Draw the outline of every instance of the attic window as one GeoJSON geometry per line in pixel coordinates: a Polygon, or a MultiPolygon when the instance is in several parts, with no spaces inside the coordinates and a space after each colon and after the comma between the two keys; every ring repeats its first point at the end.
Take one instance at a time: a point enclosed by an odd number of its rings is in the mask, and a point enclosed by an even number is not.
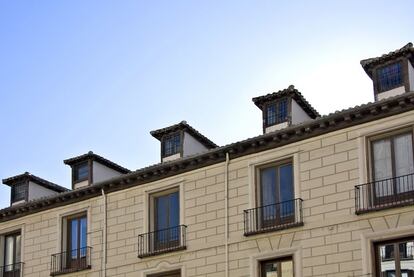
{"type": "Polygon", "coordinates": [[[401,85],[402,85],[402,67],[401,62],[397,62],[390,65],[385,66],[378,69],[377,72],[378,88],[378,92],[381,92],[389,90],[397,87],[401,85]]]}
{"type": "Polygon", "coordinates": [[[88,179],[89,175],[89,166],[88,162],[84,162],[74,166],[74,181],[77,182],[83,181],[88,179]]]}
{"type": "Polygon", "coordinates": [[[266,106],[265,115],[265,122],[266,126],[270,126],[284,122],[287,120],[288,110],[288,104],[287,99],[281,99],[281,100],[271,103],[266,106]]]}
{"type": "Polygon", "coordinates": [[[166,137],[163,141],[163,157],[164,157],[176,154],[181,152],[181,135],[180,133],[176,133],[166,137]]]}
{"type": "Polygon", "coordinates": [[[26,183],[20,183],[22,184],[17,184],[12,186],[11,189],[11,202],[14,203],[20,201],[27,200],[28,191],[28,187],[26,183]]]}

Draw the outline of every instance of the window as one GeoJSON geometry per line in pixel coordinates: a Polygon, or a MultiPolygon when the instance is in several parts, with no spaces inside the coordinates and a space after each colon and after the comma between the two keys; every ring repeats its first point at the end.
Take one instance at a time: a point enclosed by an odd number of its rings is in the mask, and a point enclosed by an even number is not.
{"type": "Polygon", "coordinates": [[[138,257],[141,258],[157,255],[173,251],[183,250],[186,249],[186,225],[180,225],[180,205],[179,188],[177,187],[154,193],[149,196],[149,232],[138,235],[138,257]]]}
{"type": "Polygon", "coordinates": [[[52,276],[64,273],[68,273],[91,268],[91,248],[87,246],[87,217],[86,212],[74,215],[63,218],[62,227],[63,234],[62,235],[62,253],[52,254],[52,263],[51,274],[52,276]]]}
{"type": "Polygon", "coordinates": [[[4,259],[3,276],[8,277],[16,276],[20,276],[21,266],[21,236],[20,232],[9,234],[4,236],[4,259]]]}
{"type": "Polygon", "coordinates": [[[397,133],[397,134],[371,141],[372,165],[372,178],[375,183],[375,197],[384,197],[411,192],[414,190],[414,177],[413,140],[411,131],[409,132],[397,133]]]}
{"type": "Polygon", "coordinates": [[[276,102],[267,105],[266,107],[265,120],[266,126],[271,126],[280,123],[284,122],[287,120],[288,110],[288,104],[287,99],[283,99],[276,102]]]}
{"type": "Polygon", "coordinates": [[[414,238],[409,238],[405,239],[401,239],[392,241],[384,242],[380,242],[374,245],[375,251],[375,258],[376,272],[377,276],[386,277],[394,277],[398,276],[405,277],[410,277],[414,276],[414,261],[413,256],[414,242],[414,238]]]}
{"type": "Polygon", "coordinates": [[[28,187],[27,183],[19,183],[21,184],[16,184],[11,187],[11,202],[13,203],[18,202],[23,200],[27,200],[28,192],[28,187]]]}
{"type": "Polygon", "coordinates": [[[85,249],[87,246],[87,218],[85,214],[81,214],[81,215],[68,218],[67,223],[67,249],[68,255],[71,260],[77,260],[80,258],[84,258],[86,254],[85,249]]]}
{"type": "Polygon", "coordinates": [[[177,133],[167,137],[163,140],[163,157],[164,157],[176,154],[180,152],[181,150],[181,134],[179,133],[177,133]]]}
{"type": "Polygon", "coordinates": [[[89,163],[87,162],[85,162],[74,166],[74,181],[77,182],[87,180],[89,176],[89,163]]]}
{"type": "Polygon", "coordinates": [[[179,245],[180,235],[180,227],[179,229],[180,222],[179,213],[180,215],[179,206],[179,193],[177,189],[173,189],[153,196],[153,205],[154,209],[153,218],[153,229],[155,232],[155,249],[163,249],[173,247],[179,245]]]}
{"type": "Polygon", "coordinates": [[[247,236],[289,228],[295,227],[303,225],[302,204],[303,200],[299,198],[295,199],[294,188],[293,165],[291,159],[268,164],[255,168],[255,183],[256,207],[244,210],[244,235],[247,236]]]}
{"type": "Polygon", "coordinates": [[[181,271],[179,270],[175,270],[173,271],[162,273],[150,275],[147,277],[180,277],[181,275],[181,271]]]}
{"type": "Polygon", "coordinates": [[[378,92],[381,92],[389,90],[397,87],[401,85],[402,85],[402,67],[401,62],[398,62],[378,69],[377,71],[378,87],[378,92]]]}
{"type": "Polygon", "coordinates": [[[294,203],[293,174],[293,167],[291,162],[282,162],[282,163],[266,166],[258,169],[258,182],[259,186],[258,188],[259,204],[262,208],[261,217],[263,225],[273,225],[288,221],[291,221],[294,216],[294,203]]]}
{"type": "Polygon", "coordinates": [[[263,277],[294,277],[293,262],[292,257],[286,257],[288,258],[284,258],[266,261],[262,261],[260,265],[260,276],[263,277]]]}

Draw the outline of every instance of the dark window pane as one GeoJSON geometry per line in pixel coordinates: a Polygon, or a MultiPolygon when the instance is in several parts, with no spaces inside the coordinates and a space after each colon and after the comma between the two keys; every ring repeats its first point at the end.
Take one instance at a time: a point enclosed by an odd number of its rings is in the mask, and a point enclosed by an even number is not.
{"type": "Polygon", "coordinates": [[[295,213],[294,212],[294,208],[295,202],[290,200],[294,199],[293,182],[293,177],[292,164],[288,164],[280,166],[279,170],[280,174],[279,180],[280,188],[280,202],[284,202],[283,203],[280,208],[281,208],[281,217],[290,216],[295,213]]]}
{"type": "Polygon", "coordinates": [[[277,102],[270,104],[266,107],[266,125],[269,126],[280,123],[284,122],[287,120],[288,110],[288,105],[287,99],[282,99],[277,102]]]}
{"type": "MultiPolygon", "coordinates": [[[[79,236],[80,240],[80,248],[84,248],[83,249],[87,247],[87,221],[86,217],[82,217],[79,222],[80,226],[80,232],[79,236]]],[[[85,256],[86,254],[86,252],[84,251],[82,251],[81,256],[85,256]]]]}
{"type": "Polygon", "coordinates": [[[378,69],[377,73],[378,79],[378,89],[380,92],[392,89],[401,85],[402,85],[402,78],[401,63],[394,63],[396,64],[389,65],[385,67],[378,69]]]}
{"type": "Polygon", "coordinates": [[[175,134],[171,136],[166,138],[164,141],[164,156],[169,156],[180,152],[181,148],[181,145],[180,134],[175,134]]]}
{"type": "Polygon", "coordinates": [[[13,186],[12,185],[11,192],[12,198],[12,202],[16,202],[18,201],[25,200],[26,198],[28,185],[24,183],[20,184],[17,184],[13,186]]]}
{"type": "Polygon", "coordinates": [[[88,178],[89,174],[89,166],[87,162],[75,166],[75,181],[84,180],[88,178]]]}
{"type": "Polygon", "coordinates": [[[71,254],[72,258],[77,258],[77,251],[76,251],[78,248],[78,221],[79,220],[75,219],[71,221],[70,226],[71,237],[70,238],[70,246],[71,254]]]}
{"type": "Polygon", "coordinates": [[[276,124],[276,104],[272,104],[268,106],[267,107],[267,125],[269,126],[275,124],[276,124]]]}

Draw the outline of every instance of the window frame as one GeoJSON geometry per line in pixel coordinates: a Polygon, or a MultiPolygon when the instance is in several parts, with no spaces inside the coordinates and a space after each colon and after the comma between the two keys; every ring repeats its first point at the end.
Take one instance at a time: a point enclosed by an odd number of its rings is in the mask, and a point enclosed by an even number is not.
{"type": "Polygon", "coordinates": [[[393,62],[382,65],[375,70],[377,87],[378,89],[378,93],[380,93],[394,89],[399,87],[404,86],[404,79],[403,64],[402,60],[397,60],[399,61],[393,61],[393,62]],[[385,69],[388,67],[394,66],[395,65],[399,65],[400,67],[400,83],[389,87],[384,89],[381,84],[380,71],[385,69]]]}
{"type": "Polygon", "coordinates": [[[11,204],[16,203],[22,201],[28,201],[29,187],[29,183],[28,181],[24,181],[12,185],[11,188],[11,196],[10,200],[11,204]],[[17,186],[24,186],[25,191],[25,195],[23,199],[20,199],[16,200],[15,197],[16,191],[15,193],[16,187],[17,186]]]}
{"type": "Polygon", "coordinates": [[[172,156],[177,154],[181,154],[180,155],[181,158],[183,155],[183,145],[184,131],[179,130],[179,131],[174,132],[167,134],[162,137],[161,150],[161,158],[164,158],[172,156]],[[171,139],[176,136],[178,136],[180,140],[179,147],[179,148],[176,152],[167,155],[165,152],[165,145],[167,141],[167,140],[171,139]]]}
{"type": "Polygon", "coordinates": [[[175,270],[159,273],[147,275],[145,276],[149,277],[170,277],[181,276],[181,269],[177,269],[179,270],[175,270]]]}
{"type": "MultiPolygon", "coordinates": [[[[295,198],[295,180],[294,163],[293,158],[285,158],[287,159],[283,159],[263,164],[259,165],[255,167],[255,186],[256,194],[255,192],[256,197],[255,202],[255,208],[263,206],[262,204],[261,193],[261,170],[269,168],[275,167],[279,168],[284,165],[291,164],[292,168],[292,179],[293,201],[295,198]]],[[[280,183],[276,185],[278,190],[280,195],[280,183]]],[[[279,198],[279,202],[275,202],[280,204],[280,199],[279,198]]]]}
{"type": "Polygon", "coordinates": [[[89,161],[82,161],[84,162],[80,162],[74,165],[73,166],[73,183],[77,183],[81,182],[92,179],[90,178],[92,170],[91,169],[91,162],[89,161]],[[88,173],[86,177],[80,178],[79,177],[79,169],[84,166],[86,166],[88,170],[88,173]]]}
{"type": "MultiPolygon", "coordinates": [[[[21,263],[22,253],[22,231],[20,230],[15,230],[17,231],[12,231],[1,235],[4,239],[3,254],[3,275],[6,271],[6,266],[11,265],[16,265],[17,263],[21,263]],[[13,263],[11,264],[6,264],[6,251],[7,245],[6,240],[7,242],[7,237],[9,237],[12,236],[13,238],[13,263]],[[19,236],[20,236],[20,262],[16,262],[17,255],[16,250],[17,249],[16,244],[16,237],[19,236]]],[[[7,271],[10,272],[14,272],[12,271],[7,271]]]]}
{"type": "Polygon", "coordinates": [[[269,127],[273,126],[287,122],[290,123],[291,121],[291,116],[290,118],[291,112],[291,97],[284,97],[271,101],[267,102],[263,107],[263,128],[265,129],[269,127]],[[276,115],[276,120],[275,123],[269,124],[268,121],[268,108],[273,105],[276,105],[276,114],[277,114],[277,106],[281,101],[286,101],[286,116],[285,120],[281,121],[278,121],[276,115]]]}
{"type": "Polygon", "coordinates": [[[384,139],[390,139],[391,143],[391,154],[392,172],[393,178],[397,177],[399,176],[395,176],[395,158],[393,138],[399,135],[406,134],[411,134],[412,141],[413,156],[414,158],[414,128],[410,126],[405,128],[394,130],[387,132],[371,136],[367,139],[368,161],[368,177],[370,182],[375,182],[374,169],[374,154],[372,149],[373,145],[373,142],[384,139]]]}
{"type": "MultiPolygon", "coordinates": [[[[403,242],[410,241],[414,241],[414,236],[410,235],[412,236],[406,236],[392,239],[388,240],[382,240],[373,242],[372,247],[372,251],[375,253],[373,254],[374,260],[373,266],[374,268],[375,276],[381,276],[380,265],[381,267],[381,258],[378,250],[380,246],[388,244],[393,244],[394,247],[400,243],[403,242]]],[[[396,270],[396,276],[401,276],[397,274],[399,269],[400,273],[401,273],[401,261],[399,253],[399,247],[398,249],[398,253],[396,254],[394,249],[394,262],[396,270]],[[396,263],[399,262],[399,264],[396,263]]]]}
{"type": "Polygon", "coordinates": [[[262,277],[266,277],[265,274],[265,268],[264,264],[271,262],[276,262],[278,263],[277,272],[278,273],[277,276],[283,277],[281,273],[281,268],[280,266],[282,262],[288,261],[292,261],[292,267],[293,277],[295,276],[295,266],[294,257],[292,256],[283,256],[285,257],[280,257],[263,260],[259,261],[259,276],[262,277]]]}
{"type": "Polygon", "coordinates": [[[371,77],[373,81],[374,92],[375,100],[378,100],[378,95],[384,92],[400,87],[404,87],[406,91],[410,91],[409,74],[408,69],[409,63],[408,65],[409,61],[406,57],[402,57],[397,59],[386,62],[379,64],[372,69],[372,73],[371,77]],[[393,64],[397,63],[401,63],[401,84],[398,86],[388,90],[382,91],[380,89],[378,74],[378,70],[385,67],[393,64]]]}
{"type": "MultiPolygon", "coordinates": [[[[177,225],[178,227],[181,223],[181,214],[180,212],[181,204],[180,187],[176,186],[177,187],[173,187],[163,190],[154,192],[150,194],[149,195],[149,201],[150,205],[149,210],[149,227],[150,227],[149,231],[152,232],[157,231],[155,228],[157,224],[156,223],[156,216],[157,212],[155,203],[155,199],[159,197],[165,196],[174,193],[178,193],[179,208],[178,213],[178,220],[179,224],[177,225]]],[[[171,228],[176,226],[171,226],[173,227],[168,227],[171,228]]]]}

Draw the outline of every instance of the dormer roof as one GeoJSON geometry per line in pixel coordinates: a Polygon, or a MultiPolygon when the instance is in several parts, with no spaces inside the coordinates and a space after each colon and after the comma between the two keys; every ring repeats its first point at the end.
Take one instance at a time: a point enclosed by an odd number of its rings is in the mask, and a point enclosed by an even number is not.
{"type": "Polygon", "coordinates": [[[163,128],[151,131],[150,134],[157,139],[161,141],[164,136],[172,133],[178,131],[185,131],[188,133],[209,149],[213,149],[219,146],[217,145],[205,136],[191,126],[185,121],[182,121],[178,123],[164,128],[163,128]]]}
{"type": "Polygon", "coordinates": [[[401,48],[378,57],[377,57],[361,60],[360,63],[363,68],[368,75],[372,78],[372,76],[373,68],[378,65],[394,60],[401,57],[405,57],[409,59],[412,65],[413,63],[414,65],[414,49],[413,44],[410,42],[401,48]]]}
{"type": "Polygon", "coordinates": [[[71,158],[64,160],[64,164],[71,166],[79,163],[91,160],[99,162],[99,163],[104,165],[121,173],[125,174],[131,172],[130,170],[115,163],[101,156],[96,154],[91,151],[88,152],[88,153],[71,158]]]}
{"type": "Polygon", "coordinates": [[[28,172],[25,172],[25,173],[7,178],[2,180],[2,183],[11,187],[12,186],[23,182],[30,181],[46,188],[52,190],[56,192],[65,192],[70,190],[64,187],[63,187],[51,182],[36,176],[28,172]]]}
{"type": "Polygon", "coordinates": [[[252,98],[252,100],[256,106],[263,110],[264,105],[269,102],[274,101],[286,97],[292,97],[309,116],[310,118],[314,119],[321,116],[310,104],[296,88],[291,84],[288,88],[262,96],[252,98]]]}

